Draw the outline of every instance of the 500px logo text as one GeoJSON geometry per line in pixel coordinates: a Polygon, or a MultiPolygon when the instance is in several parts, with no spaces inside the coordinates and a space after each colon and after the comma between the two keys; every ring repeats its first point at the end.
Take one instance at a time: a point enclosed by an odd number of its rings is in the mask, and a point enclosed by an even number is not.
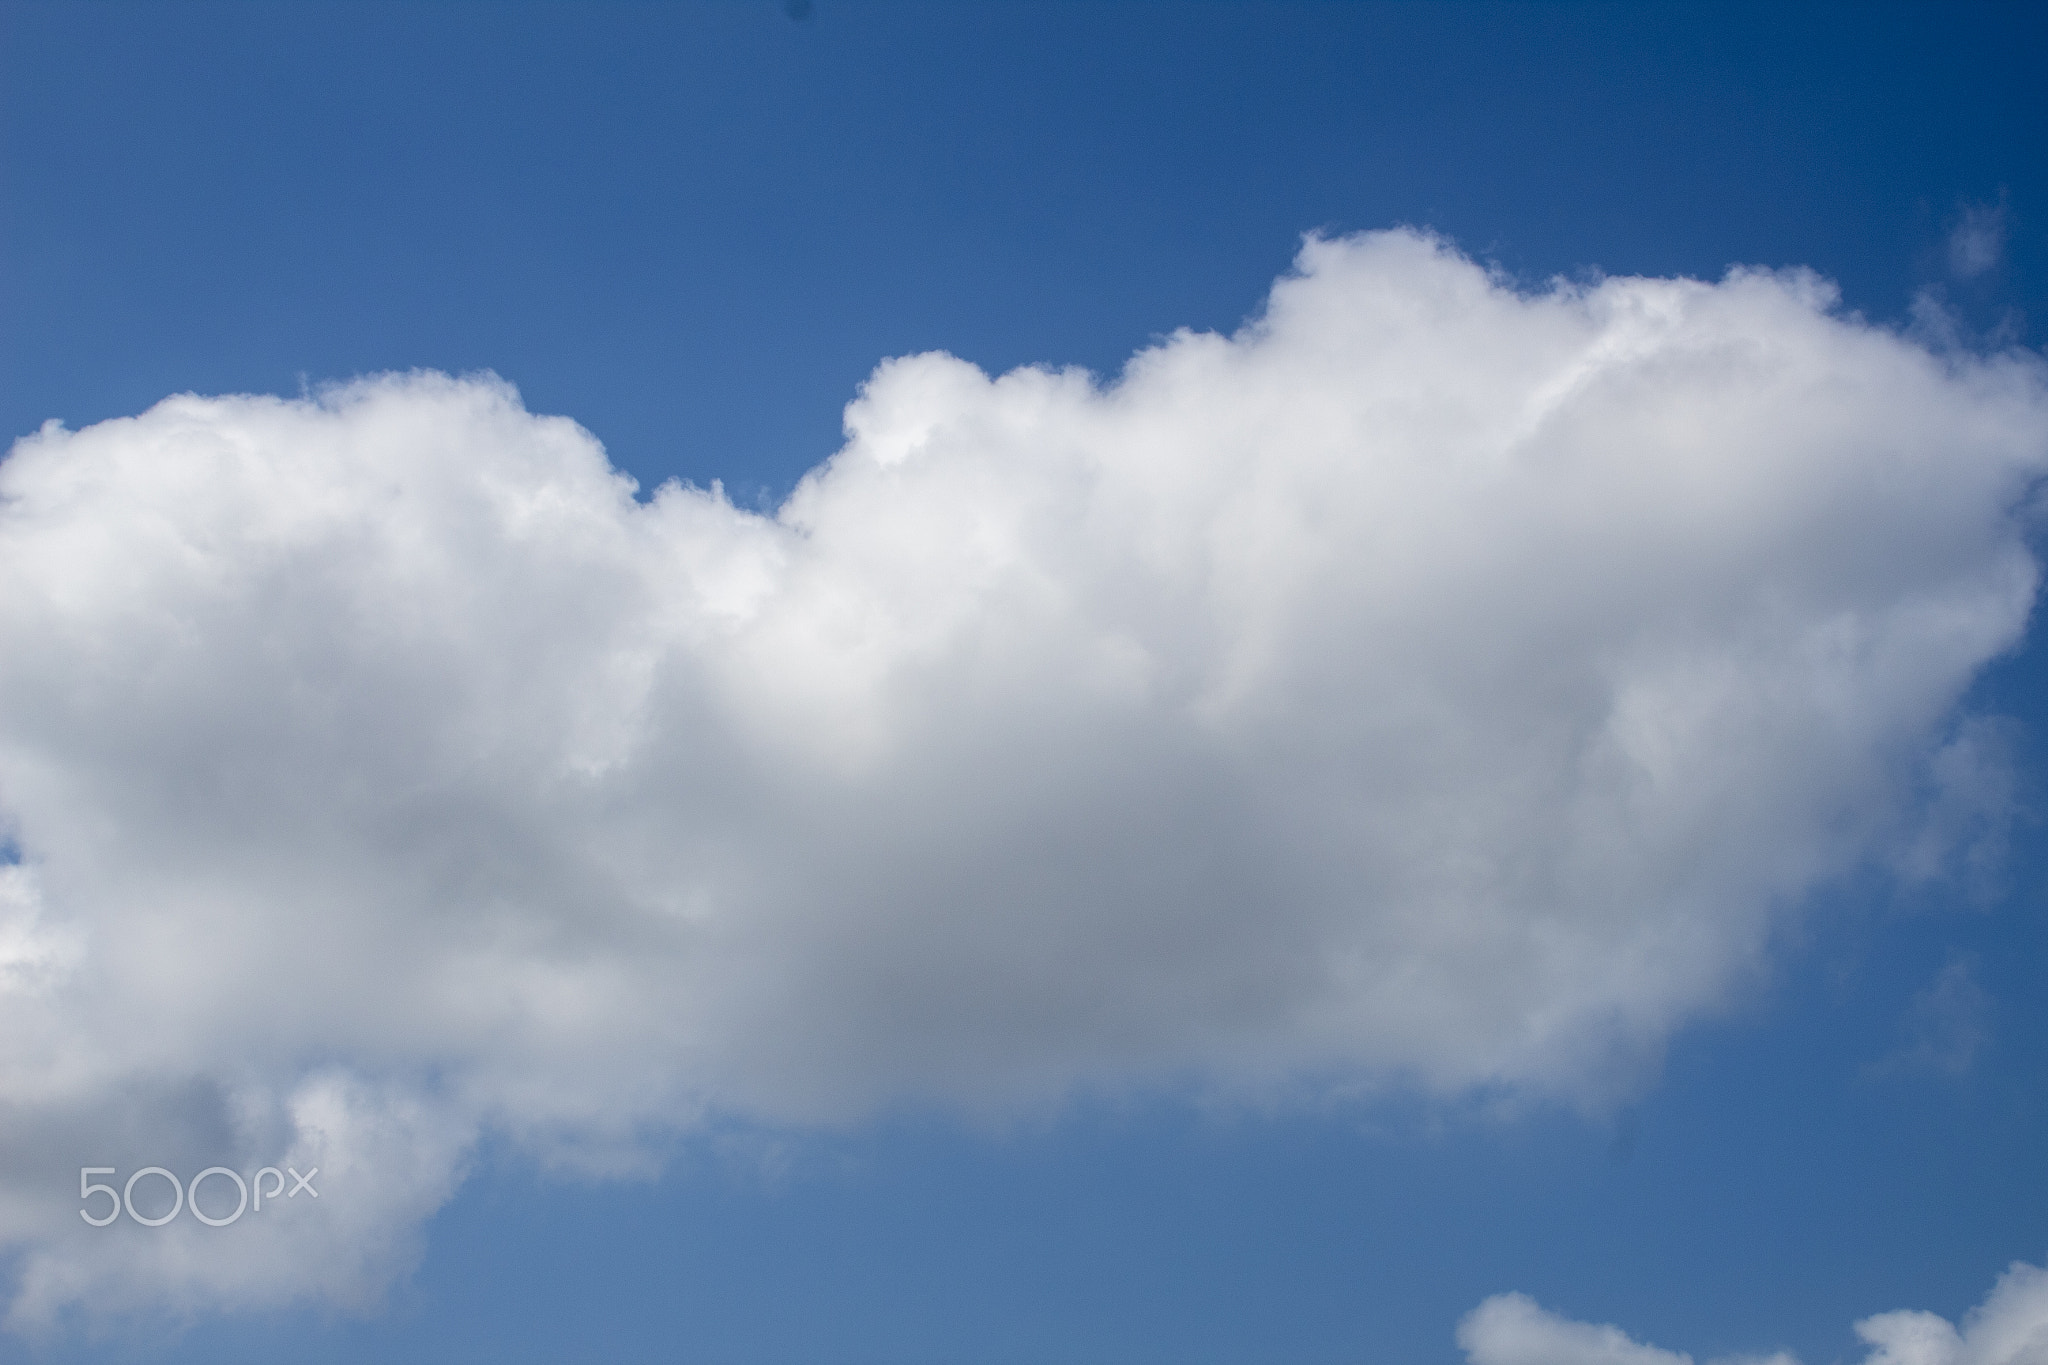
{"type": "Polygon", "coordinates": [[[162,1166],[148,1166],[134,1171],[118,1192],[113,1185],[92,1182],[91,1176],[117,1174],[117,1167],[81,1167],[81,1201],[89,1203],[96,1194],[108,1195],[110,1206],[103,1217],[96,1217],[88,1207],[78,1210],[82,1219],[95,1228],[112,1224],[124,1210],[133,1221],[152,1228],[171,1222],[188,1205],[193,1216],[209,1226],[219,1227],[234,1223],[251,1207],[251,1188],[254,1192],[253,1210],[261,1212],[265,1199],[294,1198],[302,1189],[317,1200],[319,1192],[311,1183],[320,1170],[315,1166],[302,1176],[293,1168],[262,1167],[249,1182],[231,1168],[216,1166],[204,1169],[183,1185],[175,1174],[162,1166]],[[154,1175],[169,1183],[173,1198],[168,1212],[148,1217],[135,1209],[134,1194],[137,1182],[154,1175]],[[211,1177],[224,1178],[236,1187],[238,1200],[233,1212],[221,1218],[201,1210],[198,1197],[201,1185],[211,1177]],[[276,1178],[269,1192],[262,1188],[266,1176],[276,1178]],[[295,1183],[285,1192],[285,1176],[288,1171],[295,1183]]]}

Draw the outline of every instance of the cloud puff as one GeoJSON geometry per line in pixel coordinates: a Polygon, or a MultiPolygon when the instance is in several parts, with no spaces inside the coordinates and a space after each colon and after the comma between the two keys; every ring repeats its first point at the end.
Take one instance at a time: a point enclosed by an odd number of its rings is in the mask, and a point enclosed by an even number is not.
{"type": "Polygon", "coordinates": [[[1858,1336],[1873,1347],[1864,1365],[2041,1365],[2048,1360],[2048,1270],[2015,1261],[2001,1277],[1987,1299],[1964,1317],[1960,1330],[1936,1314],[1920,1311],[1897,1311],[1869,1317],[1855,1324],[1858,1336]]]}
{"type": "Polygon", "coordinates": [[[1460,1323],[1456,1340],[1473,1365],[1693,1365],[1691,1356],[1637,1343],[1615,1326],[1576,1322],[1548,1312],[1527,1295],[1512,1293],[1491,1296],[1460,1323]]]}
{"type": "MultiPolygon", "coordinates": [[[[1856,1334],[1872,1348],[1862,1365],[2041,1365],[2048,1360],[2048,1271],[2017,1261],[1999,1279],[1987,1299],[1964,1316],[1961,1330],[1939,1315],[1922,1311],[1896,1311],[1873,1316],[1855,1323],[1856,1334]]],[[[1617,1327],[1577,1322],[1546,1311],[1524,1294],[1502,1294],[1487,1299],[1458,1325],[1457,1341],[1473,1365],[1693,1365],[1689,1355],[1636,1343],[1617,1327]]],[[[1798,1365],[1795,1357],[1781,1351],[1767,1357],[1723,1357],[1709,1365],[1798,1365]]]]}
{"type": "MultiPolygon", "coordinates": [[[[1692,1365],[1692,1357],[1681,1351],[1662,1351],[1657,1347],[1646,1347],[1617,1327],[1575,1321],[1547,1311],[1526,1293],[1497,1293],[1458,1323],[1458,1348],[1473,1365],[1692,1365]]],[[[1795,1358],[1781,1351],[1775,1355],[1719,1357],[1709,1365],[1799,1365],[1795,1358]]]]}
{"type": "Polygon", "coordinates": [[[885,362],[847,410],[847,444],[769,517],[675,484],[644,501],[572,421],[529,414],[498,380],[384,375],[305,399],[173,397],[139,417],[21,440],[0,470],[0,830],[20,853],[0,886],[0,1237],[18,1250],[17,1322],[44,1321],[74,1302],[200,1307],[373,1295],[484,1131],[599,1170],[630,1166],[708,1115],[790,1124],[846,1122],[896,1098],[1014,1107],[1092,1084],[1191,1083],[1226,1093],[1414,1091],[1597,1102],[1644,1075],[1670,1031],[1725,998],[1807,890],[1901,837],[1975,670],[2022,637],[2038,578],[2017,510],[2048,459],[2048,385],[2035,359],[1943,356],[1846,316],[1811,274],[1736,271],[1719,283],[1625,278],[1523,294],[1428,236],[1397,232],[1309,242],[1260,317],[1232,336],[1179,332],[1136,356],[1114,382],[1032,368],[994,378],[939,353],[885,362]],[[83,1227],[71,1184],[80,1165],[255,1166],[321,1164],[325,1193],[227,1227],[83,1227]]]}

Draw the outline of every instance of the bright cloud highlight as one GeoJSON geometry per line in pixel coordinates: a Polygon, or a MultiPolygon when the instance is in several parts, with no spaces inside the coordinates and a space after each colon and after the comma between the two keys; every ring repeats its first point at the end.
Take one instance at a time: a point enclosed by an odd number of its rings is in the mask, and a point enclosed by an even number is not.
{"type": "Polygon", "coordinates": [[[18,1253],[17,1325],[76,1305],[209,1307],[374,1299],[486,1130],[553,1159],[619,1170],[711,1114],[776,1124],[846,1123],[900,1097],[999,1109],[1054,1101],[1077,1085],[1188,1081],[1228,1094],[1416,1092],[1599,1102],[1644,1077],[1672,1030],[1725,1000],[1816,884],[1909,846],[1913,876],[1965,855],[1914,791],[1984,792],[1955,703],[1981,666],[2022,638],[2038,582],[2024,506],[2048,459],[2048,382],[2033,358],[1942,356],[1849,316],[1810,274],[1736,271],[1719,283],[1627,278],[1524,294],[1428,236],[1396,232],[1309,242],[1259,318],[1231,337],[1181,332],[1136,356],[1114,382],[1031,368],[993,378],[945,354],[885,362],[847,411],[848,443],[771,516],[674,484],[642,503],[589,434],[489,379],[384,375],[305,399],[173,397],[139,417],[25,438],[0,466],[0,829],[21,855],[0,877],[0,1234],[18,1253]],[[75,1213],[78,1166],[252,1169],[289,1158],[325,1171],[319,1207],[258,1225],[85,1228],[75,1213]]]}

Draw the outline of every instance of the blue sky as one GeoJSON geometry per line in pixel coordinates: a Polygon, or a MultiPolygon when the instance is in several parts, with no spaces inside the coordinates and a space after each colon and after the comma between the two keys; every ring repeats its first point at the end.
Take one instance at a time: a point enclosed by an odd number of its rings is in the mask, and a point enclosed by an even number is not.
{"type": "MultiPolygon", "coordinates": [[[[974,823],[865,863],[890,819],[959,790],[915,775],[945,745],[1031,761],[979,736],[1096,734],[1081,702],[1049,719],[980,673],[935,673],[900,785],[861,788],[829,819],[685,724],[647,762],[735,773],[701,790],[623,786],[557,859],[547,831],[585,819],[500,770],[405,766],[411,711],[350,711],[408,644],[363,646],[297,608],[217,637],[328,573],[408,620],[405,594],[341,558],[266,579],[267,483],[211,495],[175,435],[103,427],[175,394],[312,394],[387,371],[495,372],[529,413],[565,414],[640,485],[723,485],[734,515],[707,504],[685,514],[676,550],[767,534],[740,514],[772,511],[846,442],[846,406],[873,399],[855,450],[884,451],[919,403],[962,423],[959,460],[1009,436],[995,400],[940,366],[869,382],[885,358],[945,351],[988,373],[1080,365],[1106,381],[1178,329],[1234,334],[1294,266],[1304,236],[1416,230],[1297,268],[1304,317],[1496,271],[1491,321],[1417,343],[1460,395],[1495,384],[1484,339],[1518,328],[1555,276],[1720,279],[1731,265],[1809,268],[1841,289],[1813,348],[1838,346],[1851,381],[1869,336],[1945,356],[1951,377],[2001,350],[2038,361],[2048,315],[2048,91],[2039,19],[2020,6],[857,5],[818,0],[802,16],[775,4],[0,5],[0,423],[11,440],[57,419],[112,473],[34,525],[15,521],[17,600],[60,605],[7,617],[0,813],[50,942],[23,936],[20,961],[74,963],[48,1015],[159,1049],[108,1051],[68,1090],[18,1043],[0,1254],[11,1302],[53,1240],[93,1141],[135,1167],[255,1168],[266,1133],[309,1124],[295,1087],[339,1075],[370,1087],[319,1112],[384,1115],[359,1177],[404,1196],[256,1255],[284,1271],[129,1256],[86,1266],[53,1326],[0,1337],[0,1360],[1451,1361],[1592,1365],[1595,1357],[1488,1355],[1455,1332],[1490,1295],[1701,1359],[1787,1350],[1813,1365],[1866,1355],[1851,1325],[1879,1312],[1925,1310],[1959,1321],[2015,1261],[2048,1262],[2048,934],[2037,850],[2048,751],[2039,635],[1953,649],[1935,681],[1884,684],[1867,735],[1813,762],[1886,777],[1819,790],[1785,776],[1790,834],[1757,864],[1706,839],[1687,858],[1583,872],[1720,927],[1717,896],[1755,903],[1716,970],[1619,1030],[1626,1063],[1380,1042],[1408,1016],[1281,1044],[1233,1015],[1133,1015],[1132,1032],[1072,1040],[1035,1015],[1014,1052],[1000,1026],[932,984],[1030,953],[1035,898],[1177,885],[1221,867],[1213,915],[1183,932],[1256,958],[1266,926],[1247,868],[1372,871],[1281,836],[1331,778],[1313,758],[1214,788],[1218,803],[1279,792],[1292,821],[1230,818],[1218,862],[1191,835],[1208,768],[1053,762],[992,809],[1040,831],[1071,879],[1035,891],[1031,842],[1007,843],[974,823]],[[362,882],[308,829],[363,808],[275,800],[253,824],[265,746],[297,755],[283,729],[228,766],[221,717],[250,711],[237,686],[283,656],[347,724],[390,723],[375,754],[316,744],[290,775],[308,790],[391,792],[387,825],[496,831],[494,888],[576,917],[663,857],[615,830],[690,820],[691,855],[644,886],[753,886],[774,935],[744,950],[779,965],[690,1015],[684,1051],[639,1014],[561,1061],[542,1028],[493,1052],[332,1014],[275,1054],[246,1041],[291,991],[323,994],[290,931],[249,941],[247,1010],[199,1016],[235,959],[207,905],[264,906],[315,945],[326,925],[417,894],[405,924],[472,884],[367,815],[362,882]],[[205,547],[226,597],[159,598],[117,547],[175,523],[205,547]],[[125,606],[68,607],[67,584],[125,582],[220,671],[126,654],[125,606]],[[148,900],[201,947],[167,953],[138,998],[92,956],[123,932],[152,943],[148,900]],[[871,938],[804,917],[839,892],[965,907],[966,920],[876,918],[871,938]],[[932,1057],[906,1054],[864,1003],[895,991],[937,1010],[932,1057]],[[152,816],[106,792],[162,789],[187,815],[152,816]],[[805,984],[847,1013],[775,1002],[805,984]]],[[[2037,387],[1998,410],[1986,386],[1929,379],[1925,399],[1839,410],[1850,449],[1897,429],[1901,467],[1983,473],[1980,511],[1947,510],[1946,493],[1872,502],[1873,545],[1821,507],[1764,528],[1739,511],[1712,524],[1727,545],[1756,538],[1803,585],[1827,564],[1884,609],[1955,583],[1989,586],[1996,550],[2040,547],[2037,387]],[[1932,413],[1973,434],[1953,451],[1910,433],[1932,413]]],[[[581,624],[627,589],[561,589],[580,557],[504,589],[532,631],[430,627],[434,650],[379,706],[466,675],[466,660],[544,672],[593,649],[581,624]]],[[[326,407],[379,432],[447,431],[445,478],[553,447],[477,391],[365,390],[326,407]]],[[[878,523],[915,548],[922,529],[1039,488],[818,484],[817,542],[878,523]]],[[[1474,622],[1440,638],[1430,666],[1493,657],[1534,681],[1485,685],[1439,739],[1513,732],[1553,659],[1548,643],[1460,652],[1518,616],[1422,603],[1411,619],[1474,622]]],[[[1290,755],[1293,735],[1347,733],[1323,691],[1375,665],[1311,651],[1232,742],[1290,755]]],[[[1761,408],[1758,467],[1839,470],[1811,407],[1761,408]]],[[[249,408],[173,416],[287,463],[325,435],[249,408]]],[[[1107,441],[1082,397],[1020,398],[1018,450],[1107,441]]],[[[1016,978],[1030,989],[1143,993],[1155,979],[1077,927],[1097,974],[1016,978]]],[[[1387,846],[1399,876],[1424,876],[1448,816],[1420,816],[1387,846]]],[[[822,772],[867,715],[792,730],[822,772]]],[[[480,603],[528,561],[483,558],[448,581],[480,603]]],[[[769,642],[806,717],[802,616],[769,642]]],[[[984,643],[1064,678],[1074,665],[1036,633],[984,643]]],[[[1252,598],[1406,627],[1349,595],[1252,598]]],[[[1707,414],[1743,407],[1764,380],[1697,379],[1707,414]]],[[[1726,328],[1761,336],[1791,314],[1731,301],[1726,328]]],[[[323,497],[383,507],[346,456],[323,497]]],[[[1588,581],[1648,579],[1663,560],[1594,559],[1588,581]]],[[[1096,584],[1095,559],[1046,550],[1050,578],[1096,584]]],[[[459,957],[463,990],[528,959],[459,957]]],[[[409,929],[369,944],[429,959],[409,929]]],[[[11,456],[21,490],[62,480],[11,456]]]]}

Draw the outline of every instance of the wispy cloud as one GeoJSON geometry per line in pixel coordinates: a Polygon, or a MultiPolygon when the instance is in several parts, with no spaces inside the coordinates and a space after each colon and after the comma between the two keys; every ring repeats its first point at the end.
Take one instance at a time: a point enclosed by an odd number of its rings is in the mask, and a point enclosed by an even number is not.
{"type": "Polygon", "coordinates": [[[2008,205],[2002,194],[1997,203],[1968,203],[1960,209],[1948,237],[1949,269],[1955,277],[1965,280],[1973,279],[1995,268],[2003,258],[2008,232],[2008,205]]]}
{"type": "Polygon", "coordinates": [[[1957,1077],[1967,1073],[1990,1035],[1989,1023],[1991,999],[1976,979],[1974,960],[1960,955],[1943,967],[1930,983],[1913,996],[1900,1026],[1905,1038],[1899,1049],[1871,1068],[1873,1076],[1922,1075],[1957,1077]]]}

